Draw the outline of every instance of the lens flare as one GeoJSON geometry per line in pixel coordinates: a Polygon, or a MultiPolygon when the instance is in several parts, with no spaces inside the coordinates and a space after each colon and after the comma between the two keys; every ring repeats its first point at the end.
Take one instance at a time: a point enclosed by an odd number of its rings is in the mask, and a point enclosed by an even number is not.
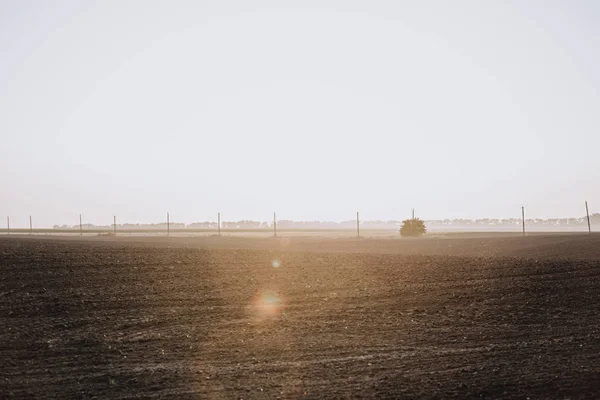
{"type": "Polygon", "coordinates": [[[284,303],[280,296],[276,292],[270,291],[265,291],[257,296],[254,303],[254,307],[255,311],[259,316],[264,317],[276,317],[280,315],[284,308],[284,303]]]}

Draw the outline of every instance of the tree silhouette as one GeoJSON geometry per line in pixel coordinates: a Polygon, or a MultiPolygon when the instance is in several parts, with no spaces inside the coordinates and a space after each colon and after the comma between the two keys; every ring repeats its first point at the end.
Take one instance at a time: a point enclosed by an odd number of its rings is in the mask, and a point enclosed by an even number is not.
{"type": "Polygon", "coordinates": [[[414,217],[403,221],[400,229],[400,233],[402,237],[409,236],[420,236],[426,233],[426,228],[423,220],[414,217]]]}

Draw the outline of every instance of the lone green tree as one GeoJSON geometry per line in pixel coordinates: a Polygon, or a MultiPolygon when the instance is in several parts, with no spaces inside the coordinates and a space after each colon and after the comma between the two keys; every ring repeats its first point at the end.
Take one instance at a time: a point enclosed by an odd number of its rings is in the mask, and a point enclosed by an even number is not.
{"type": "Polygon", "coordinates": [[[414,209],[413,211],[412,218],[403,221],[400,230],[400,235],[404,237],[410,237],[421,236],[427,232],[426,227],[424,221],[418,218],[415,218],[414,213],[414,209]]]}

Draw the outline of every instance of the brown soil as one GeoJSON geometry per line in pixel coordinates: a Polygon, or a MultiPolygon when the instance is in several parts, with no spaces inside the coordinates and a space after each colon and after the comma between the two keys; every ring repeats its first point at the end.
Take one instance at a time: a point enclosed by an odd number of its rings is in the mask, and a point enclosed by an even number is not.
{"type": "Polygon", "coordinates": [[[72,238],[62,239],[1,237],[0,241],[0,398],[296,398],[469,398],[596,398],[600,390],[600,235],[552,236],[466,239],[357,240],[205,238],[199,239],[72,238]]]}

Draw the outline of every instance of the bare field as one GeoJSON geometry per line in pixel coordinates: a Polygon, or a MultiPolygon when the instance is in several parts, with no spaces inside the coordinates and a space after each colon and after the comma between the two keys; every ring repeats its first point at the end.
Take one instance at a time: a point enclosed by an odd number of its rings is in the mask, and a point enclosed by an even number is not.
{"type": "Polygon", "coordinates": [[[361,397],[398,398],[597,398],[600,387],[600,235],[542,235],[526,237],[433,238],[410,240],[391,239],[255,238],[223,237],[187,238],[86,237],[80,238],[0,237],[0,398],[357,398],[361,397]]]}

